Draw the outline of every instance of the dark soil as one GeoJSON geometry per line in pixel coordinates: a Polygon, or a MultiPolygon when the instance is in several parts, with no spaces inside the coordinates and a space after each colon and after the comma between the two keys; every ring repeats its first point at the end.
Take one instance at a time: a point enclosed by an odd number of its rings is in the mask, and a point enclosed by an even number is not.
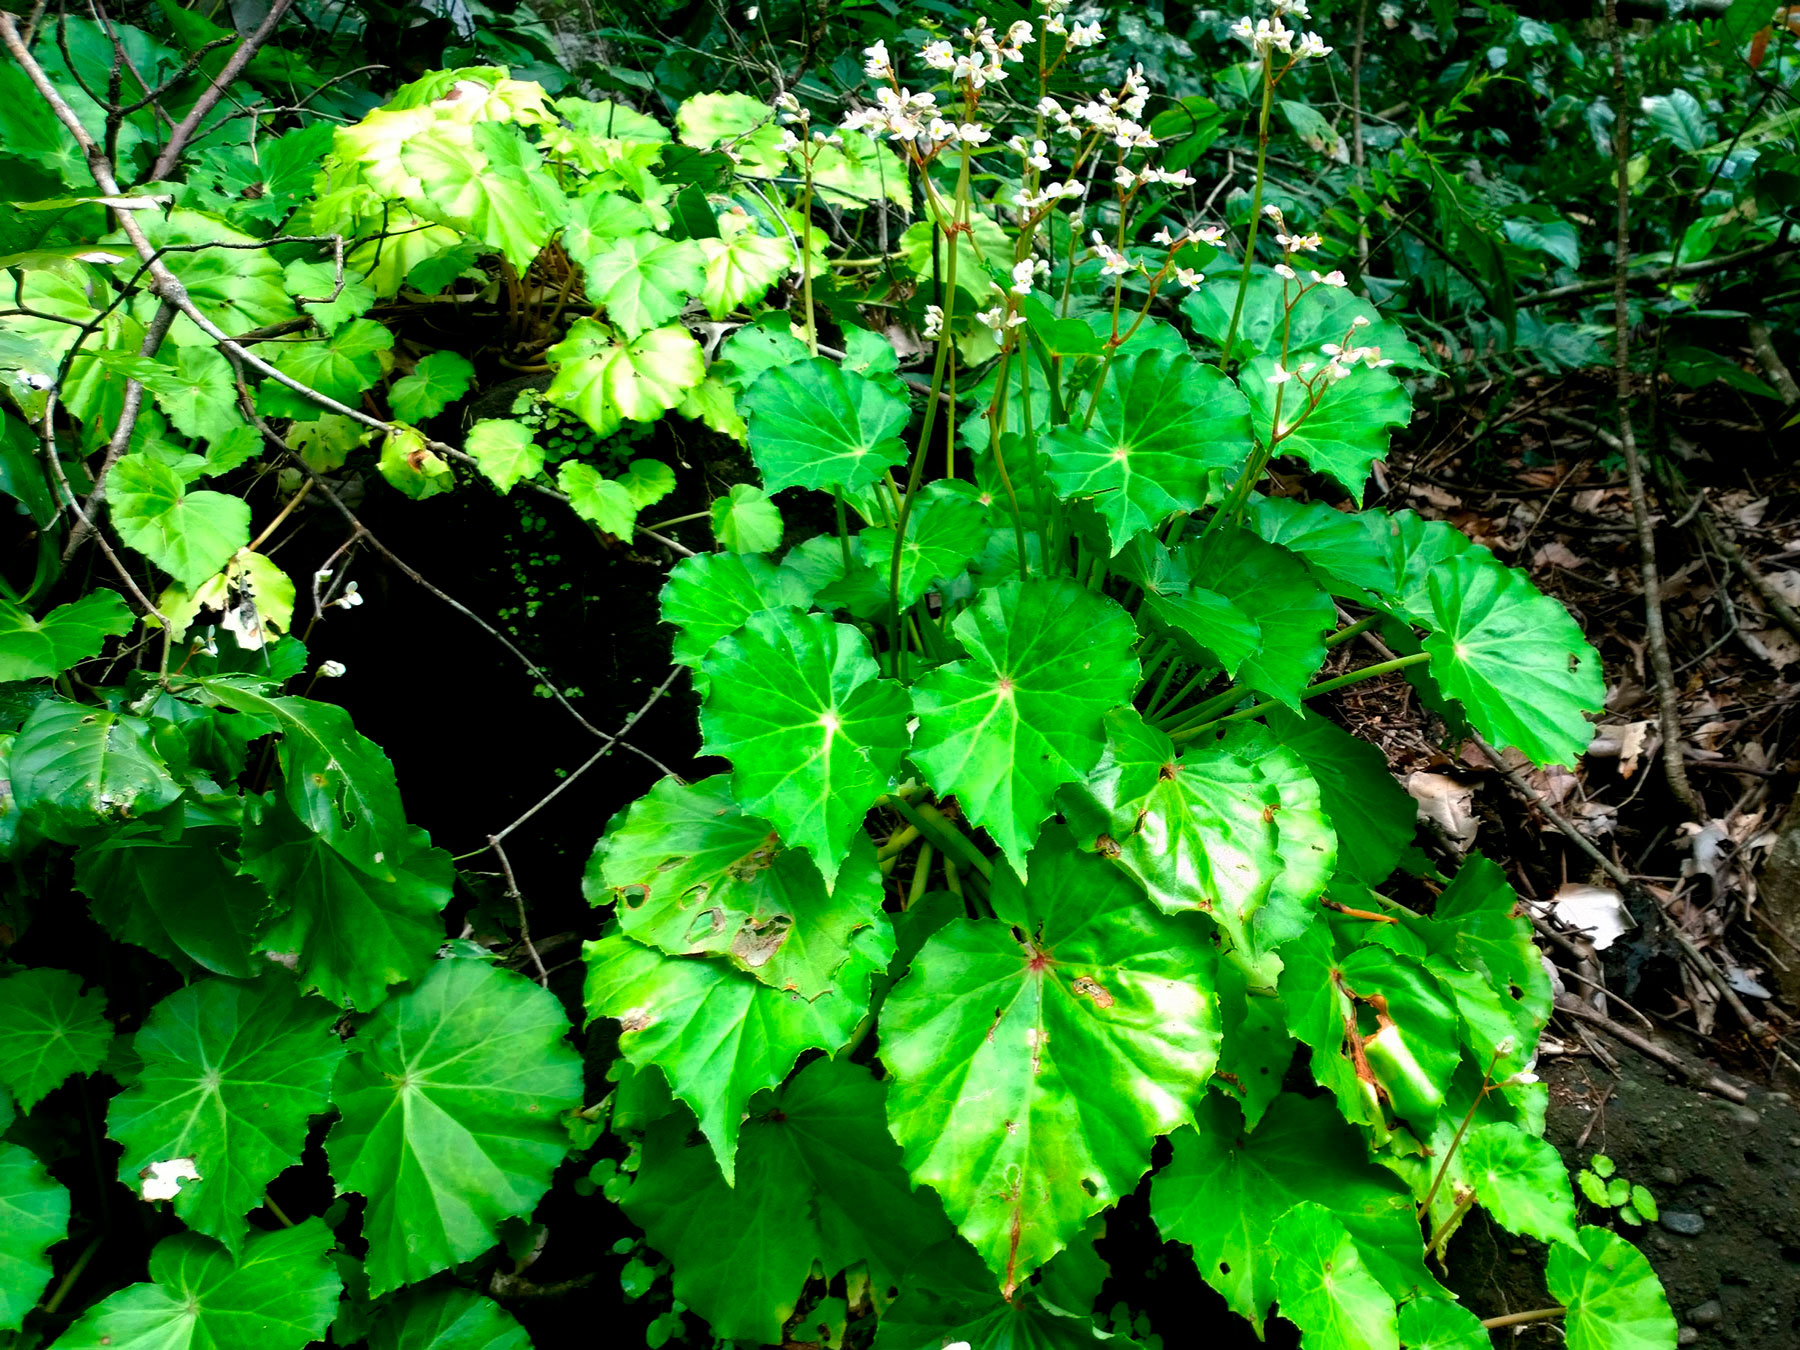
{"type": "MultiPolygon", "coordinates": [[[[1573,1172],[1601,1152],[1615,1161],[1619,1174],[1650,1188],[1660,1208],[1661,1220],[1645,1229],[1617,1223],[1619,1230],[1645,1252],[1664,1284],[1680,1325],[1682,1345],[1791,1350],[1800,1344],[1800,1112],[1785,1094],[1753,1091],[1748,1104],[1739,1106],[1668,1081],[1627,1051],[1619,1056],[1620,1077],[1583,1058],[1547,1060],[1540,1069],[1552,1092],[1547,1131],[1573,1172]]],[[[1544,1288],[1542,1247],[1506,1233],[1480,1216],[1451,1244],[1449,1281],[1469,1306],[1485,1317],[1543,1307],[1553,1302],[1544,1288]]],[[[1561,1331],[1546,1324],[1516,1328],[1518,1345],[1561,1345],[1561,1331]]],[[[1608,1224],[1607,1211],[1582,1203],[1584,1222],[1608,1224]]]]}

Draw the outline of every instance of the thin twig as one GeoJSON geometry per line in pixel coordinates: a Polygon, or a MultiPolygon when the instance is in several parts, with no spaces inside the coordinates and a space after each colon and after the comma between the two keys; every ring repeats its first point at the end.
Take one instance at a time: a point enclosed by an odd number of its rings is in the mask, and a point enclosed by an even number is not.
{"type": "MultiPolygon", "coordinates": [[[[1800,250],[1800,240],[1789,239],[1784,232],[1782,236],[1762,244],[1710,259],[1679,265],[1662,273],[1643,272],[1627,277],[1629,284],[1661,285],[1671,271],[1675,279],[1680,280],[1732,270],[1744,264],[1800,250]]],[[[1593,280],[1576,283],[1517,298],[1514,306],[1521,309],[1615,289],[1617,280],[1593,280]]]]}
{"type": "Polygon", "coordinates": [[[540,985],[546,987],[548,983],[548,973],[537,949],[531,938],[525,903],[509,860],[497,835],[488,835],[487,845],[495,854],[501,866],[506,886],[506,896],[514,902],[519,923],[520,937],[536,968],[540,985]]]}
{"type": "Polygon", "coordinates": [[[1748,1092],[1703,1069],[1689,1064],[1682,1057],[1625,1026],[1597,1012],[1571,996],[1566,995],[1555,1003],[1557,1010],[1606,1032],[1609,1036],[1668,1068],[1699,1088],[1739,1104],[1747,1103],[1748,1092]]]}
{"type": "Polygon", "coordinates": [[[190,139],[254,56],[273,34],[294,0],[273,0],[263,21],[236,49],[176,127],[158,157],[150,173],[150,181],[164,181],[175,171],[190,139]]]}
{"type": "Polygon", "coordinates": [[[1663,767],[1671,792],[1689,811],[1700,811],[1700,805],[1687,778],[1678,699],[1664,622],[1657,557],[1641,460],[1631,417],[1630,314],[1627,285],[1630,256],[1630,117],[1627,103],[1623,41],[1618,28],[1617,0],[1605,0],[1605,25],[1612,56],[1616,198],[1614,285],[1615,371],[1618,426],[1640,556],[1640,572],[1644,598],[1647,642],[1657,690],[1664,746],[1663,767]]]}

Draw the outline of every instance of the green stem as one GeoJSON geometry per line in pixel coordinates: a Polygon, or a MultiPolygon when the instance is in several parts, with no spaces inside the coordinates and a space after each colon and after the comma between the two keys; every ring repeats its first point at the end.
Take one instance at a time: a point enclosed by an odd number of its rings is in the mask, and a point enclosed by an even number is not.
{"type": "MultiPolygon", "coordinates": [[[[1427,661],[1430,654],[1420,652],[1388,661],[1374,664],[1335,678],[1309,686],[1300,692],[1299,699],[1305,700],[1427,661]]],[[[1213,726],[1258,715],[1281,704],[1280,700],[1270,699],[1197,725],[1171,732],[1171,739],[1178,743],[1190,739],[1213,726]]]]}
{"type": "Polygon", "coordinates": [[[801,224],[801,246],[802,298],[804,310],[806,340],[811,356],[818,357],[816,324],[813,303],[810,232],[810,214],[813,196],[813,171],[812,158],[810,150],[803,154],[804,174],[804,187],[800,206],[801,224]]]}
{"type": "Polygon", "coordinates": [[[1331,649],[1357,636],[1375,625],[1381,616],[1377,614],[1371,614],[1325,637],[1324,644],[1327,649],[1331,649]]]}
{"type": "Polygon", "coordinates": [[[711,514],[710,510],[691,513],[661,521],[648,526],[640,526],[637,528],[660,531],[675,525],[686,523],[709,518],[711,514]]]}
{"type": "Polygon", "coordinates": [[[1258,144],[1251,216],[1237,296],[1221,356],[1221,363],[1229,362],[1236,334],[1239,328],[1255,254],[1254,250],[1261,219],[1266,170],[1267,152],[1270,140],[1270,117],[1274,84],[1270,52],[1263,54],[1263,91],[1258,124],[1258,144]]]}
{"type": "MultiPolygon", "coordinates": [[[[929,448],[950,353],[954,345],[951,333],[956,297],[958,232],[947,230],[950,247],[945,273],[943,316],[936,348],[933,375],[918,442],[909,467],[906,492],[898,505],[890,578],[890,601],[896,653],[895,669],[897,678],[904,682],[906,678],[906,664],[900,595],[901,570],[907,526],[922,476],[924,460],[929,448]]],[[[969,152],[965,146],[957,190],[956,213],[959,217],[968,202],[970,170],[969,152]]],[[[933,228],[945,229],[944,221],[938,219],[933,228]]]]}
{"type": "Polygon", "coordinates": [[[849,536],[846,507],[841,490],[834,492],[836,527],[840,543],[846,580],[850,577],[853,567],[852,551],[849,536]]]}
{"type": "Polygon", "coordinates": [[[55,1314],[66,1296],[84,1271],[102,1244],[104,1236],[97,1236],[91,1240],[78,1257],[75,1263],[62,1278],[54,1291],[42,1306],[46,1314],[55,1314]]]}
{"type": "Polygon", "coordinates": [[[876,805],[889,807],[918,829],[923,836],[948,856],[952,854],[975,869],[983,878],[992,879],[992,864],[956,826],[929,804],[914,806],[896,795],[890,795],[880,800],[876,805]]]}
{"type": "Polygon", "coordinates": [[[1486,1329],[1496,1329],[1533,1322],[1553,1319],[1566,1315],[1567,1309],[1561,1305],[1499,1316],[1481,1320],[1481,1326],[1486,1329]]]}
{"type": "Polygon", "coordinates": [[[1448,1240],[1456,1225],[1473,1204],[1475,1198],[1473,1190],[1459,1198],[1456,1206],[1452,1212],[1432,1235],[1428,1247],[1428,1255],[1438,1259],[1442,1248],[1448,1240]]]}
{"type": "Polygon", "coordinates": [[[934,845],[929,841],[922,843],[916,856],[907,898],[904,907],[909,909],[918,902],[927,889],[930,871],[934,858],[934,845]]]}
{"type": "Polygon", "coordinates": [[[1190,677],[1166,702],[1154,699],[1143,715],[1147,721],[1152,719],[1166,707],[1170,708],[1179,706],[1180,702],[1199,685],[1209,680],[1216,670],[1203,666],[1190,677]]]}

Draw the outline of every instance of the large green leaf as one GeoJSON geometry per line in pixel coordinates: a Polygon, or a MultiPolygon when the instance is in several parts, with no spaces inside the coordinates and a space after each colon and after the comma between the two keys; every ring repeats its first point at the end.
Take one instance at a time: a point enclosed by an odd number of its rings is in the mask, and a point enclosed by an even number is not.
{"type": "Polygon", "coordinates": [[[445,937],[440,915],[452,892],[453,867],[448,854],[431,846],[423,830],[411,829],[370,868],[363,868],[282,808],[255,811],[243,835],[243,868],[279,898],[285,910],[259,939],[260,949],[292,961],[306,989],[315,990],[335,1006],[368,1010],[383,1000],[390,985],[415,978],[424,970],[445,937]]]}
{"type": "Polygon", "coordinates": [[[881,382],[845,370],[830,360],[812,358],[765,370],[742,397],[751,453],[770,493],[790,486],[856,492],[878,481],[888,470],[905,462],[908,453],[900,437],[911,414],[906,400],[881,382]]]}
{"type": "Polygon", "coordinates": [[[275,907],[269,896],[253,879],[238,872],[235,831],[191,827],[171,841],[159,831],[137,833],[114,831],[75,855],[74,884],[93,901],[93,916],[120,940],[138,945],[188,971],[194,965],[218,974],[247,978],[257,973],[261,965],[253,955],[258,934],[275,907]]]}
{"type": "Polygon", "coordinates": [[[1235,676],[1244,660],[1261,649],[1261,624],[1243,607],[1199,582],[1192,572],[1197,553],[1193,547],[1169,549],[1147,536],[1128,549],[1116,561],[1116,568],[1142,588],[1144,597],[1139,623],[1146,615],[1177,638],[1184,654],[1191,659],[1216,662],[1228,676],[1235,676]]]}
{"type": "Polygon", "coordinates": [[[466,1288],[452,1287],[407,1292],[385,1305],[370,1327],[367,1340],[370,1350],[530,1350],[531,1339],[513,1316],[494,1301],[466,1288]]]}
{"type": "MultiPolygon", "coordinates": [[[[203,213],[185,209],[139,212],[135,219],[152,245],[173,250],[162,255],[162,262],[182,284],[200,314],[231,336],[297,316],[286,287],[283,265],[261,241],[203,213]],[[183,247],[213,244],[221,247],[183,247]]],[[[170,340],[179,346],[210,345],[213,341],[189,317],[180,315],[170,329],[170,340]]],[[[139,289],[132,308],[140,320],[148,323],[160,301],[147,286],[139,289]]],[[[102,239],[130,253],[130,242],[121,231],[102,239]]]]}
{"type": "Polygon", "coordinates": [[[850,958],[839,971],[834,989],[813,1001],[772,988],[718,960],[668,956],[620,934],[584,946],[588,969],[584,998],[589,1017],[613,1017],[620,1021],[619,1049],[636,1069],[659,1068],[674,1094],[693,1110],[728,1183],[734,1180],[739,1130],[752,1096],[779,1084],[806,1050],[838,1051],[851,1037],[867,1009],[870,979],[892,953],[891,938],[884,944],[871,928],[853,936],[850,958]]]}
{"type": "Polygon", "coordinates": [[[1134,885],[1103,861],[1078,852],[1060,826],[1038,846],[1028,887],[1004,869],[996,874],[991,899],[997,921],[952,920],[929,940],[881,1009],[881,1056],[890,1073],[889,1122],[915,1181],[930,1185],[1007,1294],[1073,1238],[1091,1216],[1130,1192],[1148,1168],[1154,1138],[1192,1120],[1194,1103],[1217,1060],[1220,1026],[1211,943],[1203,926],[1184,916],[1163,917],[1147,906],[1134,885]]]}
{"type": "Polygon", "coordinates": [[[1335,607],[1298,558],[1278,545],[1269,544],[1248,531],[1228,526],[1209,531],[1200,539],[1183,545],[1192,581],[1224,596],[1259,624],[1261,649],[1241,662],[1236,675],[1243,684],[1297,709],[1300,693],[1325,658],[1323,635],[1335,626],[1335,607]]]}
{"type": "Polygon", "coordinates": [[[122,598],[114,591],[99,589],[52,610],[40,620],[8,602],[0,599],[0,683],[53,677],[101,651],[106,637],[128,633],[135,620],[122,598]]]}
{"type": "Polygon", "coordinates": [[[1441,1299],[1419,1298],[1405,1304],[1400,1308],[1399,1331],[1402,1344],[1409,1350],[1492,1350],[1493,1342],[1490,1335],[1473,1313],[1459,1305],[1441,1299]]]}
{"type": "Polygon", "coordinates": [[[173,802],[181,790],[151,742],[152,726],[141,718],[75,703],[47,699],[36,706],[13,742],[10,755],[11,788],[19,810],[36,814],[38,826],[55,837],[72,836],[155,811],[173,802]]]}
{"type": "Polygon", "coordinates": [[[468,233],[502,253],[521,276],[566,213],[563,195],[544,171],[536,151],[526,144],[520,129],[507,123],[483,122],[470,125],[441,119],[407,138],[399,149],[399,163],[423,185],[422,203],[431,217],[468,233]]]}
{"type": "Polygon", "coordinates": [[[69,1192],[51,1177],[38,1159],[20,1145],[0,1141],[0,1248],[0,1331],[17,1331],[48,1285],[53,1272],[46,1252],[65,1237],[70,1211],[69,1192]]]}
{"type": "Polygon", "coordinates": [[[833,976],[850,956],[850,939],[859,929],[872,928],[877,944],[891,952],[891,930],[882,912],[882,879],[866,836],[854,845],[830,890],[810,856],[784,845],[767,821],[743,811],[732,796],[728,779],[723,774],[690,787],[666,778],[613,822],[595,850],[583,887],[593,904],[616,899],[620,924],[630,936],[672,955],[724,954],[771,988],[792,991],[810,1002],[833,988],[833,976]]]}
{"type": "Polygon", "coordinates": [[[1048,1277],[1063,1257],[1046,1269],[1046,1278],[1015,1291],[1010,1299],[1001,1297],[983,1263],[960,1238],[927,1252],[906,1282],[900,1299],[881,1318],[871,1350],[914,1350],[918,1347],[968,1345],[971,1350],[1093,1350],[1097,1344],[1112,1343],[1120,1350],[1133,1350],[1130,1338],[1102,1333],[1085,1311],[1067,1311],[1048,1296],[1055,1290],[1048,1277]]]}
{"type": "Polygon", "coordinates": [[[1267,445],[1273,433],[1278,398],[1282,435],[1276,446],[1277,454],[1298,456],[1316,471],[1329,474],[1347,489],[1360,506],[1372,463],[1388,454],[1389,428],[1406,425],[1411,415],[1411,397],[1389,370],[1359,366],[1340,381],[1319,380],[1316,403],[1297,378],[1279,385],[1269,383],[1277,363],[1266,357],[1248,363],[1240,377],[1249,401],[1257,438],[1267,445]]]}
{"type": "Polygon", "coordinates": [[[1553,1146],[1507,1122],[1492,1122],[1470,1130],[1463,1143],[1464,1164],[1473,1182],[1476,1197],[1504,1228],[1549,1242],[1576,1244],[1575,1207],[1567,1170],[1553,1146]]]}
{"type": "Polygon", "coordinates": [[[772,551],[780,545],[785,528],[779,510],[762,489],[751,484],[734,484],[727,495],[715,498],[709,511],[714,536],[722,548],[736,553],[762,553],[772,551]]]}
{"type": "Polygon", "coordinates": [[[1276,1221],[1271,1239],[1280,1255],[1275,1267],[1275,1280],[1282,1315],[1302,1329],[1304,1345],[1343,1350],[1399,1350],[1396,1302],[1364,1264],[1357,1243],[1329,1208],[1309,1201],[1295,1207],[1276,1221]]]}
{"type": "Polygon", "coordinates": [[[919,721],[912,758],[939,794],[955,794],[970,820],[990,831],[1020,874],[1058,788],[1085,776],[1099,760],[1105,744],[1102,718],[1109,709],[1129,702],[1141,672],[1131,649],[1137,635],[1128,615],[1117,604],[1065,578],[1034,578],[993,587],[954,620],[953,631],[968,657],[928,672],[912,689],[919,721]]]}
{"type": "Polygon", "coordinates": [[[1253,1131],[1246,1129],[1236,1105],[1213,1094],[1197,1109],[1195,1130],[1175,1134],[1173,1161],[1152,1181],[1151,1213],[1163,1238],[1190,1244],[1200,1275],[1224,1296],[1232,1309],[1259,1327],[1279,1294],[1276,1270],[1283,1253],[1276,1224],[1291,1207],[1311,1201],[1325,1207],[1349,1232],[1358,1252],[1386,1289],[1390,1310],[1395,1299],[1431,1282],[1423,1264],[1423,1240],[1408,1188],[1390,1173],[1370,1163],[1362,1135],[1339,1117],[1330,1100],[1282,1093],[1253,1131]]]}
{"type": "Polygon", "coordinates": [[[558,368],[544,395],[552,402],[580,415],[601,438],[612,435],[626,420],[651,421],[681,404],[687,391],[702,383],[706,373],[705,353],[691,335],[679,325],[650,329],[625,342],[616,341],[610,330],[593,320],[581,319],[571,328],[569,336],[545,354],[558,368]]]}
{"type": "Polygon", "coordinates": [[[388,1001],[360,1027],[337,1074],[331,1097],[341,1113],[325,1144],[339,1190],[360,1192],[367,1199],[362,1229],[369,1243],[367,1266],[372,1294],[379,1294],[480,1255],[497,1242],[500,1223],[532,1212],[569,1144],[560,1113],[581,1103],[581,1061],[567,1043],[568,1020],[555,996],[524,978],[479,960],[442,960],[412,989],[388,1001]]]}
{"type": "Polygon", "coordinates": [[[1673,1350],[1678,1341],[1678,1329],[1659,1280],[1645,1257],[1623,1238],[1604,1229],[1589,1226],[1579,1230],[1579,1246],[1556,1244],[1549,1255],[1546,1276],[1551,1295],[1567,1307],[1564,1328],[1570,1350],[1673,1350]]]}
{"type": "MultiPolygon", "coordinates": [[[[319,340],[292,342],[281,347],[278,369],[298,382],[342,404],[357,405],[362,394],[375,386],[384,371],[381,353],[392,350],[394,336],[387,327],[371,320],[356,319],[319,340]]],[[[259,407],[266,413],[310,417],[315,409],[309,399],[279,384],[266,384],[259,392],[259,407]]]]}
{"type": "Polygon", "coordinates": [[[909,746],[910,702],[903,686],[881,677],[867,639],[858,630],[821,615],[778,609],[752,616],[737,633],[721,639],[701,664],[709,689],[701,711],[702,753],[719,754],[732,761],[735,797],[748,809],[771,820],[785,844],[810,851],[829,889],[870,806],[887,791],[909,746]]]}
{"type": "Polygon", "coordinates": [[[883,1306],[922,1252],[954,1235],[933,1192],[912,1187],[884,1118],[884,1088],[861,1065],[819,1058],[768,1098],[759,1098],[742,1128],[734,1187],[726,1184],[708,1147],[690,1142],[691,1118],[679,1112],[654,1125],[645,1141],[634,1183],[621,1202],[628,1216],[644,1229],[648,1243],[673,1263],[675,1297],[706,1319],[717,1337],[776,1344],[816,1261],[829,1281],[850,1265],[865,1264],[878,1307],[883,1306]]]}
{"type": "Polygon", "coordinates": [[[189,492],[172,468],[140,452],[121,457],[106,478],[106,493],[112,519],[123,541],[163,569],[190,591],[221,570],[229,559],[250,541],[250,506],[243,498],[208,490],[189,492]]]}
{"type": "Polygon", "coordinates": [[[280,732],[277,760],[281,770],[283,799],[299,821],[342,854],[378,878],[386,878],[416,834],[406,822],[392,765],[382,750],[355,730],[350,714],[340,706],[297,697],[270,695],[253,680],[218,677],[205,681],[204,691],[212,700],[249,718],[264,730],[280,732]]]}
{"type": "Polygon", "coordinates": [[[64,1350],[296,1350],[323,1338],[338,1308],[342,1282],[330,1255],[334,1233],[316,1216],[289,1228],[254,1234],[236,1260],[213,1240],[185,1232],[163,1239],[150,1255],[148,1283],[132,1284],[91,1306],[55,1343],[64,1350]]]}
{"type": "Polygon", "coordinates": [[[1265,719],[1276,740],[1297,755],[1319,785],[1323,808],[1336,833],[1339,847],[1338,871],[1373,887],[1387,879],[1414,836],[1417,804],[1394,782],[1380,748],[1357,739],[1317,712],[1271,709],[1265,719]]]}
{"type": "Polygon", "coordinates": [[[629,338],[678,316],[688,297],[700,290],[705,279],[706,259],[699,246],[690,240],[674,240],[649,232],[619,238],[585,262],[587,298],[604,307],[609,320],[629,338]]]}
{"type": "Polygon", "coordinates": [[[740,307],[761,297],[794,264],[795,251],[786,239],[763,236],[746,229],[715,239],[701,239],[696,242],[705,259],[705,274],[701,294],[709,315],[715,320],[722,320],[740,307]]]}
{"type": "Polygon", "coordinates": [[[808,604],[810,593],[784,570],[780,571],[765,558],[744,554],[704,554],[682,560],[672,571],[659,596],[663,621],[677,627],[672,655],[675,662],[699,669],[703,659],[721,639],[738,630],[751,616],[783,606],[808,604]]]}
{"type": "Polygon", "coordinates": [[[322,1001],[302,1000],[287,972],[274,969],[253,983],[204,978],[157,1003],[132,1041],[140,1065],[129,1085],[110,1101],[106,1133],[123,1146],[117,1175],[133,1191],[153,1164],[188,1158],[198,1178],[183,1182],[172,1203],[183,1222],[238,1252],[250,1227],[245,1215],[262,1205],[264,1190],[278,1174],[300,1161],[311,1117],[328,1110],[330,1079],[345,1051],[333,1028],[338,1013],[322,1001]]]}
{"type": "Polygon", "coordinates": [[[42,1098],[72,1075],[95,1073],[105,1060],[114,1034],[105,1014],[106,1000],[99,991],[82,993],[82,979],[70,971],[35,966],[0,979],[0,1083],[26,1112],[31,1110],[42,1098]]]}
{"type": "Polygon", "coordinates": [[[1048,458],[1048,476],[1062,500],[1091,499],[1107,525],[1115,555],[1134,535],[1158,525],[1176,511],[1194,511],[1205,503],[1207,470],[1233,468],[1242,462],[1251,448],[1249,407],[1232,382],[1215,367],[1202,365],[1189,355],[1151,349],[1115,362],[1092,412],[1081,426],[1055,428],[1042,442],[1048,458]]]}
{"type": "MultiPolygon", "coordinates": [[[[904,608],[915,604],[934,583],[958,577],[988,541],[988,510],[969,493],[961,490],[967,484],[939,482],[926,487],[910,515],[901,561],[900,599],[904,608]]],[[[891,526],[861,530],[860,537],[867,559],[885,582],[890,576],[896,532],[891,526]]]]}
{"type": "Polygon", "coordinates": [[[1573,764],[1592,739],[1593,728],[1586,714],[1597,714],[1604,703],[1605,687],[1600,659],[1565,608],[1536,589],[1523,572],[1484,558],[1467,555],[1448,559],[1429,574],[1432,632],[1424,641],[1432,675],[1444,692],[1460,702],[1471,720],[1498,748],[1515,747],[1538,764],[1573,764]]]}
{"type": "Polygon", "coordinates": [[[1331,832],[1303,770],[1248,731],[1240,731],[1222,741],[1204,743],[1178,755],[1166,734],[1145,725],[1135,710],[1123,709],[1107,717],[1107,749],[1101,761],[1082,783],[1064,790],[1061,801],[1084,846],[1116,860],[1137,878],[1158,906],[1169,912],[1198,909],[1207,912],[1233,936],[1235,946],[1250,953],[1260,945],[1252,931],[1253,920],[1279,889],[1304,904],[1321,890],[1333,859],[1331,832]]]}
{"type": "MultiPolygon", "coordinates": [[[[1292,369],[1325,344],[1378,346],[1399,364],[1432,370],[1394,322],[1384,319],[1368,301],[1344,288],[1309,285],[1304,294],[1296,295],[1297,283],[1260,267],[1253,271],[1238,320],[1232,359],[1242,361],[1254,356],[1279,357],[1286,349],[1292,369]]],[[[1238,306],[1239,278],[1235,269],[1201,286],[1182,303],[1182,310],[1202,338],[1221,348],[1238,306]]]]}

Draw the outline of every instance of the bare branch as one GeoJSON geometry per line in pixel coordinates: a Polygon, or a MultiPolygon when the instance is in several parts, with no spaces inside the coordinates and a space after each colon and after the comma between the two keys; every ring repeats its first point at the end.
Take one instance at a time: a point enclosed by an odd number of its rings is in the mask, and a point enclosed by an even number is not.
{"type": "Polygon", "coordinates": [[[152,168],[150,176],[152,181],[163,181],[174,172],[193,135],[257,52],[273,34],[294,0],[274,0],[262,22],[239,46],[183,119],[175,128],[152,168]]]}

